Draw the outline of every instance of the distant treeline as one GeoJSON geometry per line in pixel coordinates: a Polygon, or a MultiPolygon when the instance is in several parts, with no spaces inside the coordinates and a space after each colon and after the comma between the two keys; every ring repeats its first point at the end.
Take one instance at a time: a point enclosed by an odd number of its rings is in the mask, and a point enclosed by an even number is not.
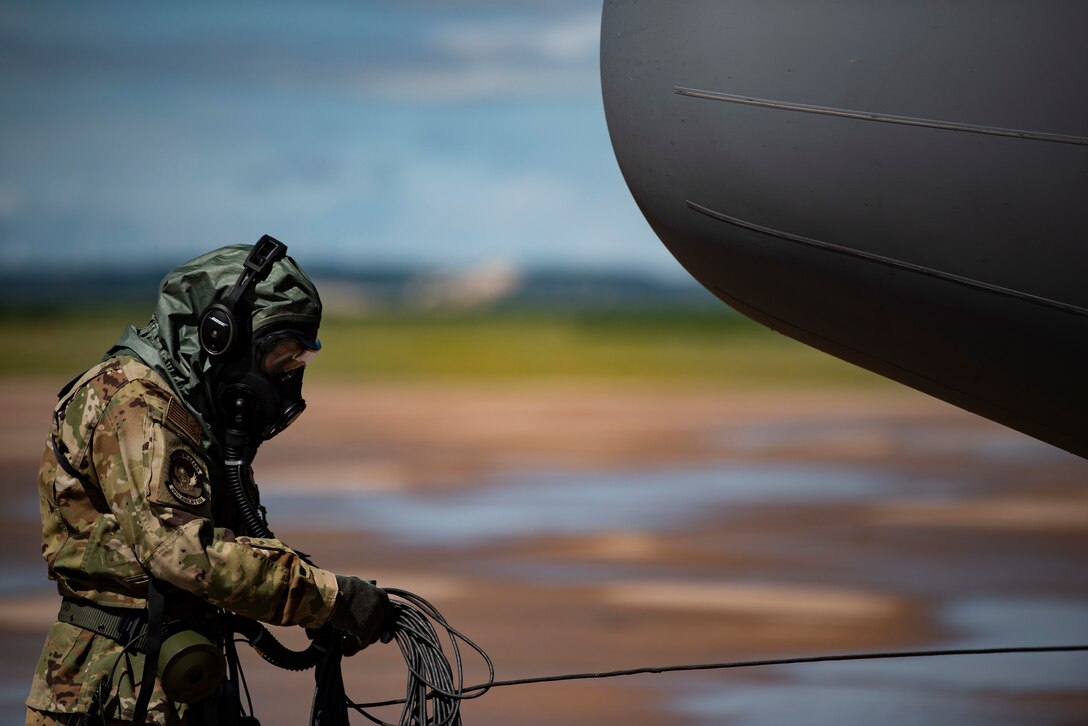
{"type": "MultiPolygon", "coordinates": [[[[697,309],[664,306],[657,309],[597,310],[536,307],[460,310],[408,310],[347,315],[327,314],[321,328],[322,351],[306,375],[309,380],[377,382],[382,381],[530,381],[651,382],[656,384],[747,387],[891,385],[879,377],[793,341],[730,311],[724,304],[697,309]]],[[[0,378],[27,377],[52,381],[57,387],[100,359],[129,325],[145,325],[151,306],[144,302],[128,308],[104,306],[10,310],[0,317],[0,336],[20,344],[0,349],[0,378]]]]}
{"type": "MultiPolygon", "coordinates": [[[[565,271],[540,269],[523,271],[502,266],[489,266],[458,272],[438,272],[405,268],[387,268],[356,272],[320,267],[307,270],[317,283],[328,312],[344,314],[404,310],[477,310],[526,308],[608,310],[709,308],[722,305],[709,293],[687,276],[664,278],[636,272],[565,271]]],[[[0,272],[0,309],[61,309],[99,305],[115,308],[152,307],[163,270],[103,271],[43,270],[27,273],[0,272]]]]}

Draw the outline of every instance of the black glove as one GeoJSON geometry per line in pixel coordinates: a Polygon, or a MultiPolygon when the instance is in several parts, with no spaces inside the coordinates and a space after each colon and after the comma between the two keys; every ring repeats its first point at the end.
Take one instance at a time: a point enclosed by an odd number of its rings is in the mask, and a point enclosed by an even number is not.
{"type": "Polygon", "coordinates": [[[393,619],[393,610],[388,597],[384,590],[371,583],[355,577],[336,575],[339,591],[330,622],[333,628],[343,631],[357,638],[364,648],[377,641],[383,632],[391,628],[393,619]]]}

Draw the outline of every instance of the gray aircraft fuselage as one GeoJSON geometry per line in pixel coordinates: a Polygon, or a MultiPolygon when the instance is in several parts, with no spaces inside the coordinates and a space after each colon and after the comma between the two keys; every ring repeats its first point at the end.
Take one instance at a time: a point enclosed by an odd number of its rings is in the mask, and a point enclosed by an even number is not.
{"type": "Polygon", "coordinates": [[[602,19],[601,76],[607,122],[618,162],[638,206],[672,254],[701,283],[736,310],[790,337],[1082,456],[1088,456],[1086,365],[1088,361],[1088,34],[1088,2],[889,0],[606,0],[602,19]]]}

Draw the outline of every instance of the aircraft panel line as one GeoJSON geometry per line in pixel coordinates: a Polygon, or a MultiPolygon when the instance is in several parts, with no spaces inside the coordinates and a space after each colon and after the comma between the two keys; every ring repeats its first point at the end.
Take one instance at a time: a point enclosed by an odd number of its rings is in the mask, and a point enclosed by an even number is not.
{"type": "Polygon", "coordinates": [[[1013,129],[869,112],[780,101],[675,86],[673,90],[676,94],[695,98],[767,108],[841,117],[868,121],[965,132],[1075,145],[1088,146],[1088,137],[1013,129]]]}
{"type": "Polygon", "coordinates": [[[844,246],[775,229],[727,215],[701,205],[690,200],[686,200],[687,206],[694,211],[716,220],[742,228],[831,252],[855,257],[886,266],[915,272],[964,286],[1018,299],[1031,303],[1053,308],[1064,312],[1088,317],[1088,309],[1062,302],[916,264],[850,248],[844,246]]]}

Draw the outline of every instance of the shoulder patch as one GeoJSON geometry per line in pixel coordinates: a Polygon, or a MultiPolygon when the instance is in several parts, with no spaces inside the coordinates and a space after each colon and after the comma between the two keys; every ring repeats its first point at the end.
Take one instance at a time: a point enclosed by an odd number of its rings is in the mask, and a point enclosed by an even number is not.
{"type": "Polygon", "coordinates": [[[201,449],[202,436],[200,426],[195,419],[176,398],[171,397],[168,404],[165,419],[168,425],[194,445],[201,449]]]}
{"type": "Polygon", "coordinates": [[[194,507],[200,506],[208,501],[208,475],[202,463],[194,456],[184,449],[179,448],[174,450],[170,455],[166,480],[167,489],[179,502],[194,507]]]}

